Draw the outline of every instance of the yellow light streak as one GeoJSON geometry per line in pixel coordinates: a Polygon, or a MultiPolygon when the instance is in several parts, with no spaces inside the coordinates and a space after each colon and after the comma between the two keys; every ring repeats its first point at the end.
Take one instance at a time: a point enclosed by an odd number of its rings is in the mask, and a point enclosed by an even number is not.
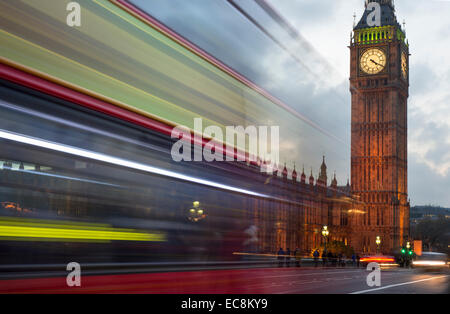
{"type": "Polygon", "coordinates": [[[81,223],[62,221],[57,221],[19,218],[10,218],[4,217],[0,219],[0,239],[15,240],[23,240],[27,239],[36,241],[43,240],[41,241],[55,240],[59,241],[66,240],[73,242],[82,241],[80,242],[89,241],[97,242],[112,241],[136,241],[159,242],[167,241],[164,233],[150,233],[131,229],[119,228],[115,228],[102,224],[81,223]]]}

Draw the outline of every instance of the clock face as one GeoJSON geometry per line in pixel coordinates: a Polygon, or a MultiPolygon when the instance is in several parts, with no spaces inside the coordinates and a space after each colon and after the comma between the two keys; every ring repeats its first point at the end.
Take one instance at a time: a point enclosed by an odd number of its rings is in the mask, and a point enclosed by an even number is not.
{"type": "Polygon", "coordinates": [[[380,72],[385,68],[387,60],[385,53],[381,49],[375,48],[370,48],[363,53],[360,60],[360,66],[362,71],[368,74],[376,74],[380,72]]]}
{"type": "Polygon", "coordinates": [[[407,61],[407,56],[405,52],[402,52],[401,61],[401,67],[402,75],[405,80],[407,79],[408,70],[407,61]]]}

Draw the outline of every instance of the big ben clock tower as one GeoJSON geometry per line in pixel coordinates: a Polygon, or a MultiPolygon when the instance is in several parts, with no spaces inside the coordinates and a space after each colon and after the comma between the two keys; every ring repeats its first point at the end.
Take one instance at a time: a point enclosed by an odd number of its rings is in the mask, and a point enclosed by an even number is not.
{"type": "Polygon", "coordinates": [[[353,221],[354,238],[351,242],[357,251],[374,253],[378,250],[384,253],[389,253],[405,243],[409,234],[409,204],[407,190],[407,104],[409,81],[409,47],[405,37],[405,32],[397,21],[393,0],[365,0],[366,9],[359,23],[354,26],[350,48],[351,54],[350,85],[352,100],[351,151],[351,185],[353,193],[358,196],[361,209],[353,221]],[[379,248],[374,240],[380,236],[381,243],[379,248]]]}

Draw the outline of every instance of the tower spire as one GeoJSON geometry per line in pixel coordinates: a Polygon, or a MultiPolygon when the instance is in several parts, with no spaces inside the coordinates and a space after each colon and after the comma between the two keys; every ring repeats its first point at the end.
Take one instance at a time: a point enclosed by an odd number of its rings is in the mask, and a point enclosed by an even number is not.
{"type": "Polygon", "coordinates": [[[313,170],[311,166],[311,173],[309,179],[309,183],[312,187],[314,183],[314,181],[313,170]]]}
{"type": "Polygon", "coordinates": [[[393,0],[366,0],[365,3],[366,8],[368,4],[372,2],[376,2],[380,4],[381,5],[388,5],[392,7],[393,9],[394,7],[394,5],[393,0]]]}
{"type": "Polygon", "coordinates": [[[323,155],[323,161],[320,170],[318,179],[324,183],[326,186],[327,182],[327,167],[325,161],[325,155],[323,155]]]}
{"type": "Polygon", "coordinates": [[[288,171],[286,166],[286,162],[285,161],[284,166],[282,173],[283,178],[285,178],[286,180],[288,173],[288,171]]]}
{"type": "Polygon", "coordinates": [[[380,4],[382,17],[380,23],[381,21],[381,26],[398,26],[398,28],[402,28],[401,27],[397,20],[395,12],[395,7],[392,0],[366,0],[365,5],[366,9],[363,14],[360,21],[353,27],[353,30],[358,30],[371,28],[372,26],[369,25],[368,20],[372,11],[372,10],[368,9],[368,5],[371,3],[375,3],[380,4]]]}
{"type": "Polygon", "coordinates": [[[334,177],[331,183],[331,186],[335,188],[337,187],[337,184],[336,171],[334,171],[334,177]]]}
{"type": "Polygon", "coordinates": [[[294,182],[297,182],[297,175],[295,163],[294,161],[294,168],[292,174],[292,178],[294,182]]]}
{"type": "Polygon", "coordinates": [[[303,165],[303,170],[301,176],[301,182],[304,184],[306,181],[306,177],[305,173],[304,164],[303,165]]]}

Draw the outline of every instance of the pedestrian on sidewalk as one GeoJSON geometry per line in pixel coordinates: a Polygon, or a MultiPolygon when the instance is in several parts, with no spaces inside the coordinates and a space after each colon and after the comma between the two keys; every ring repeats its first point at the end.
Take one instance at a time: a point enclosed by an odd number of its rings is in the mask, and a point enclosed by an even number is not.
{"type": "Polygon", "coordinates": [[[301,253],[299,248],[296,248],[294,252],[295,262],[296,263],[296,267],[300,267],[301,265],[301,253]]]}
{"type": "Polygon", "coordinates": [[[278,256],[278,267],[283,267],[283,262],[285,253],[283,249],[281,248],[280,248],[277,254],[278,256]]]}
{"type": "Polygon", "coordinates": [[[318,250],[316,249],[313,254],[315,268],[316,267],[318,266],[318,261],[320,254],[318,250]]]}
{"type": "Polygon", "coordinates": [[[327,251],[324,250],[322,253],[322,263],[323,267],[326,267],[327,265],[327,259],[328,255],[327,251]]]}
{"type": "Polygon", "coordinates": [[[329,253],[328,251],[327,258],[330,263],[332,267],[333,265],[334,267],[334,254],[330,251],[329,253]]]}
{"type": "Polygon", "coordinates": [[[287,248],[287,250],[285,254],[286,254],[285,258],[286,264],[287,267],[291,267],[290,266],[291,252],[289,248],[287,248]]]}

